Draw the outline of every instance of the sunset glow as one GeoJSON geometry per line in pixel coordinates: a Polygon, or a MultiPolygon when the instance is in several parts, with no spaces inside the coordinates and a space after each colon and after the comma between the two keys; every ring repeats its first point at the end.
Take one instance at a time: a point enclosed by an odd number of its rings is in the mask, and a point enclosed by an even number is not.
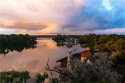
{"type": "Polygon", "coordinates": [[[116,33],[120,34],[124,33],[125,23],[125,10],[124,8],[125,0],[98,0],[100,1],[94,0],[47,0],[0,0],[0,34],[10,34],[14,33],[19,34],[17,33],[28,34],[54,34],[58,33],[73,34],[80,34],[93,33],[97,33],[100,31],[102,31],[104,33],[110,33],[110,30],[113,30],[112,33],[116,33]],[[117,31],[115,30],[118,29],[117,31]]]}

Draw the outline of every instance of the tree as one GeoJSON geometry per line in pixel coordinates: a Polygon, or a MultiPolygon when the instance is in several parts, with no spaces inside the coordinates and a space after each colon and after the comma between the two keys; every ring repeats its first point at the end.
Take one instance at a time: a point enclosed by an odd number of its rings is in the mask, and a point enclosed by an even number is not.
{"type": "Polygon", "coordinates": [[[38,73],[36,76],[36,83],[44,83],[45,79],[48,78],[48,73],[47,75],[44,71],[44,75],[42,75],[38,73]]]}
{"type": "Polygon", "coordinates": [[[70,67],[71,68],[61,68],[59,67],[52,69],[47,65],[47,69],[46,67],[47,70],[52,72],[53,71],[59,73],[60,77],[58,79],[59,83],[63,82],[66,83],[121,83],[122,79],[122,76],[116,73],[117,72],[112,72],[111,69],[111,65],[113,64],[112,61],[110,61],[106,55],[99,55],[99,57],[97,58],[95,58],[95,60],[88,62],[89,58],[87,59],[83,62],[80,62],[82,61],[76,59],[72,61],[71,60],[70,67]]]}
{"type": "Polygon", "coordinates": [[[23,83],[27,83],[26,82],[30,77],[29,72],[27,71],[25,71],[21,73],[21,79],[25,82],[23,83]]]}
{"type": "Polygon", "coordinates": [[[112,40],[110,40],[105,44],[107,48],[111,51],[116,50],[114,48],[116,47],[114,45],[115,41],[111,39],[112,40]]]}
{"type": "Polygon", "coordinates": [[[34,48],[36,43],[37,43],[36,40],[37,39],[28,35],[23,35],[21,34],[17,35],[11,34],[13,35],[0,35],[0,45],[1,49],[0,47],[0,53],[5,54],[9,53],[9,51],[14,51],[15,50],[19,52],[20,52],[25,48],[34,48]],[[19,45],[21,46],[18,46],[19,45]]]}
{"type": "Polygon", "coordinates": [[[114,45],[115,47],[116,52],[117,51],[121,51],[125,50],[125,40],[124,40],[120,38],[120,39],[117,40],[114,45]]]}
{"type": "Polygon", "coordinates": [[[113,53],[109,56],[110,61],[111,59],[115,64],[114,65],[120,64],[124,64],[125,62],[125,58],[122,53],[123,52],[117,51],[113,53]]]}

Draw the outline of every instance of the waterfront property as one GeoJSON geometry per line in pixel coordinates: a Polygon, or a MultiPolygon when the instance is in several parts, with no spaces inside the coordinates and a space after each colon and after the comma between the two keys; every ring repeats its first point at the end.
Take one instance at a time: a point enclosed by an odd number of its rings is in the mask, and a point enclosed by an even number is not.
{"type": "Polygon", "coordinates": [[[83,50],[80,52],[71,54],[71,52],[68,53],[67,56],[56,61],[57,62],[61,62],[61,67],[67,67],[69,62],[70,62],[71,58],[73,60],[74,59],[78,59],[82,61],[84,61],[84,60],[92,55],[94,55],[94,51],[93,50],[85,49],[87,50],[83,50]]]}

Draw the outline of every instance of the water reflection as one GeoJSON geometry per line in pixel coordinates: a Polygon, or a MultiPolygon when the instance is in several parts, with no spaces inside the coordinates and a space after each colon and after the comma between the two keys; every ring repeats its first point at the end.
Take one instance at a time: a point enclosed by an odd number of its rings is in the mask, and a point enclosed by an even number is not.
{"type": "Polygon", "coordinates": [[[69,48],[70,48],[75,45],[79,45],[79,43],[72,42],[68,41],[68,42],[63,41],[57,42],[55,41],[57,46],[60,47],[64,47],[65,46],[69,48]]]}
{"type": "Polygon", "coordinates": [[[30,71],[32,75],[33,75],[39,72],[44,72],[45,70],[46,63],[49,57],[50,59],[50,66],[54,66],[56,64],[55,61],[66,56],[66,55],[69,50],[70,49],[64,46],[65,47],[58,47],[54,41],[52,40],[36,40],[38,41],[37,48],[35,49],[25,49],[21,52],[20,53],[16,51],[10,52],[7,54],[5,55],[7,56],[1,56],[2,55],[4,54],[0,54],[0,66],[0,71],[7,71],[11,70],[22,71],[26,70],[30,71]]]}
{"type": "Polygon", "coordinates": [[[18,51],[16,52],[21,52],[25,49],[27,49],[32,48],[32,49],[36,48],[36,44],[35,43],[33,44],[29,44],[28,42],[24,44],[18,44],[17,42],[17,45],[12,45],[14,44],[8,45],[10,46],[2,45],[0,43],[0,54],[4,54],[5,55],[9,53],[9,52],[18,51]]]}

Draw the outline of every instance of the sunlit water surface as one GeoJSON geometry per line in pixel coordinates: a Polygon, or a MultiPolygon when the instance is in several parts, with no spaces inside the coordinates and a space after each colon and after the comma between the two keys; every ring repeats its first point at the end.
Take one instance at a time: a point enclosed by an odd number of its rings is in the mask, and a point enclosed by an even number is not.
{"type": "Polygon", "coordinates": [[[57,47],[56,43],[52,40],[43,39],[41,40],[36,40],[38,41],[37,48],[33,49],[25,49],[21,52],[17,52],[17,51],[10,52],[4,56],[3,54],[0,54],[0,71],[11,71],[9,70],[23,71],[28,70],[30,72],[31,76],[33,76],[38,73],[43,73],[41,72],[47,71],[45,69],[47,62],[48,58],[50,59],[49,62],[49,63],[51,67],[55,65],[56,65],[56,60],[57,60],[64,57],[64,55],[65,57],[68,51],[69,53],[69,48],[65,47],[57,47]]]}

